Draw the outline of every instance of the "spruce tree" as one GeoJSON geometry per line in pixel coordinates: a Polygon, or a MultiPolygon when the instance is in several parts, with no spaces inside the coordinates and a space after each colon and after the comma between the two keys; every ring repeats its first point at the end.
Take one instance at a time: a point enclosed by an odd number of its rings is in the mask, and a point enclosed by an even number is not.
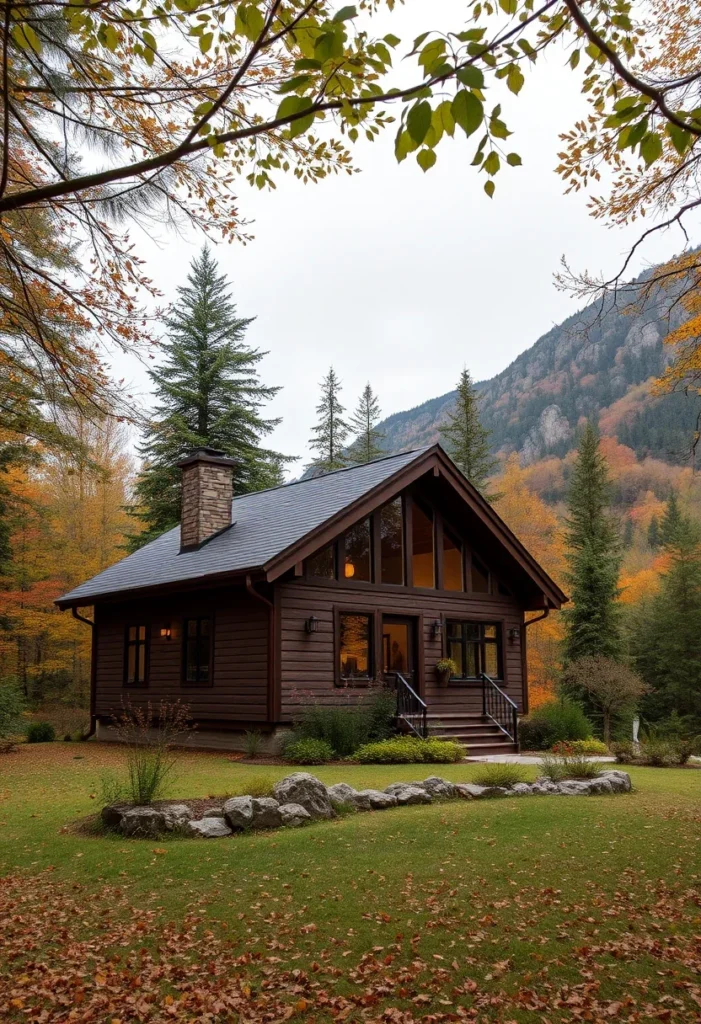
{"type": "Polygon", "coordinates": [[[319,414],[319,421],[312,431],[313,436],[309,442],[311,449],[317,453],[310,466],[320,471],[327,472],[348,466],[348,458],[344,450],[350,430],[349,426],[343,418],[345,408],[340,401],[341,382],[332,366],[320,384],[321,392],[321,400],[315,411],[319,414]]]}
{"type": "Polygon", "coordinates": [[[376,428],[381,414],[378,400],[368,381],[363,391],[356,409],[349,424],[355,436],[351,451],[353,462],[366,463],[383,455],[384,451],[380,444],[385,435],[376,428]]]}
{"type": "Polygon", "coordinates": [[[647,533],[647,542],[650,549],[654,551],[658,549],[660,545],[660,528],[657,516],[652,516],[647,533]]]}
{"type": "Polygon", "coordinates": [[[449,414],[447,423],[439,429],[448,453],[470,482],[489,500],[494,500],[496,496],[486,494],[487,479],[496,466],[496,461],[491,455],[489,443],[490,432],[482,426],[479,413],[479,400],[468,370],[463,369],[457,388],[456,408],[449,414]]]}
{"type": "Polygon", "coordinates": [[[672,542],[677,531],[682,524],[683,518],[679,508],[675,492],[671,490],[666,506],[665,511],[660,524],[660,541],[663,546],[667,546],[672,542]]]}
{"type": "Polygon", "coordinates": [[[261,418],[260,407],[277,393],[280,388],[263,386],[258,377],[258,364],[265,354],[244,344],[244,335],[253,318],[238,317],[226,277],[218,272],[218,265],[205,245],[200,255],[193,259],[186,284],[177,288],[178,297],[165,318],[166,339],[162,347],[164,358],[158,366],[149,372],[158,402],[139,451],[144,461],[130,514],[144,525],[143,531],[130,537],[130,550],[134,550],[176,525],[180,519],[180,471],[175,464],[199,446],[218,448],[239,463],[233,478],[235,495],[279,484],[285,457],[261,446],[261,440],[280,421],[261,418]]]}
{"type": "Polygon", "coordinates": [[[610,486],[606,461],[600,450],[598,433],[592,424],[588,422],[580,440],[568,497],[567,544],[566,557],[569,569],[566,577],[574,607],[565,611],[566,632],[564,643],[565,662],[569,663],[583,657],[602,657],[621,660],[621,632],[619,610],[617,603],[620,562],[620,544],[616,528],[608,510],[610,486]]]}

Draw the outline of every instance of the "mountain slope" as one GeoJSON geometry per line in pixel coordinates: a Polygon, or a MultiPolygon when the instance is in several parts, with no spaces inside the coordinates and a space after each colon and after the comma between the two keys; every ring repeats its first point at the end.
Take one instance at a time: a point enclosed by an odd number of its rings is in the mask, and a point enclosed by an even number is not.
{"type": "MultiPolygon", "coordinates": [[[[662,342],[670,327],[661,303],[648,305],[644,312],[611,308],[601,314],[598,305],[591,305],[553,328],[493,379],[477,384],[482,397],[482,421],[492,432],[493,451],[519,452],[525,465],[549,455],[562,456],[574,446],[577,426],[582,418],[593,417],[603,431],[634,450],[639,457],[650,455],[675,464],[689,463],[689,445],[701,403],[697,399],[678,394],[660,397],[651,394],[650,384],[668,362],[670,351],[662,342]]],[[[388,452],[434,443],[456,397],[454,391],[390,416],[380,425],[388,452]]],[[[469,367],[469,351],[465,361],[469,367]]]]}

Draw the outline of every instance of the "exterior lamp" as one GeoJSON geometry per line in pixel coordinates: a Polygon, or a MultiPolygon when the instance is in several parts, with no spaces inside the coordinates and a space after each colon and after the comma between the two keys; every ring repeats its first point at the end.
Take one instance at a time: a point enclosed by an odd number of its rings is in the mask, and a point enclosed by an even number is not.
{"type": "Polygon", "coordinates": [[[517,643],[520,639],[520,629],[517,627],[513,627],[508,630],[508,638],[510,643],[513,644],[517,643]]]}
{"type": "Polygon", "coordinates": [[[307,634],[317,633],[318,627],[319,622],[318,618],[312,615],[305,620],[305,630],[307,634]]]}
{"type": "Polygon", "coordinates": [[[440,639],[442,635],[443,628],[443,624],[440,619],[436,619],[433,623],[432,630],[434,640],[435,639],[440,639]]]}
{"type": "Polygon", "coordinates": [[[170,641],[172,637],[172,632],[170,624],[160,627],[160,636],[170,641]]]}

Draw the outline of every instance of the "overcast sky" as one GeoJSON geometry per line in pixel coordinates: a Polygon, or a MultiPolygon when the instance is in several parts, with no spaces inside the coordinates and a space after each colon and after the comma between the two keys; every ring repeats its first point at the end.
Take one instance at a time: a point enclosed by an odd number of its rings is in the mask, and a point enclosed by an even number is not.
{"type": "MultiPolygon", "coordinates": [[[[508,144],[523,157],[523,167],[501,171],[492,201],[483,193],[484,176],[470,166],[477,140],[448,139],[439,144],[437,165],[425,175],[411,156],[399,166],[394,159],[392,128],[373,144],[358,145],[354,152],[361,173],[305,187],[291,177],[279,179],[276,192],[255,192],[243,181],[239,194],[239,212],[252,222],[253,243],[216,246],[215,255],[232,282],[239,315],[257,317],[246,336],[250,344],[270,352],[260,367],[264,382],[283,386],[268,413],[283,418],[271,441],[281,452],[302,457],[291,470],[294,475],[309,457],[307,443],[315,417],[319,382],[332,363],[343,381],[344,401],[350,412],[368,379],[378,393],[384,416],[452,390],[464,364],[477,380],[491,377],[578,307],[576,301],[554,288],[553,277],[563,253],[577,270],[614,272],[639,229],[612,230],[588,217],[586,194],[565,196],[561,180],[555,175],[559,132],[568,129],[585,109],[575,76],[564,67],[565,55],[556,51],[530,76],[520,96],[506,98],[503,115],[515,133],[508,144]]],[[[165,229],[154,239],[135,232],[133,238],[150,274],[168,302],[204,240],[195,230],[176,236],[165,229]]],[[[414,0],[380,26],[408,40],[427,27],[461,28],[464,6],[459,0],[414,0]]],[[[133,382],[135,393],[148,404],[148,378],[137,360],[119,358],[114,368],[133,382]]],[[[660,259],[683,247],[679,235],[666,235],[645,249],[646,262],[660,259]]]]}

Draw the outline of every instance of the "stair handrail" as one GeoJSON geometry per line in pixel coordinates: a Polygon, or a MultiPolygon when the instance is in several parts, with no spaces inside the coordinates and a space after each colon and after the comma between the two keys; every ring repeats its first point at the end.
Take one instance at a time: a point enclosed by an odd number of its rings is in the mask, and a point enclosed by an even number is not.
{"type": "Polygon", "coordinates": [[[502,732],[506,735],[518,746],[518,705],[485,673],[481,673],[483,705],[483,715],[491,719],[502,732]]]}
{"type": "Polygon", "coordinates": [[[396,717],[404,721],[411,730],[421,738],[426,738],[428,734],[427,719],[427,705],[400,672],[394,672],[397,698],[396,717]]]}

